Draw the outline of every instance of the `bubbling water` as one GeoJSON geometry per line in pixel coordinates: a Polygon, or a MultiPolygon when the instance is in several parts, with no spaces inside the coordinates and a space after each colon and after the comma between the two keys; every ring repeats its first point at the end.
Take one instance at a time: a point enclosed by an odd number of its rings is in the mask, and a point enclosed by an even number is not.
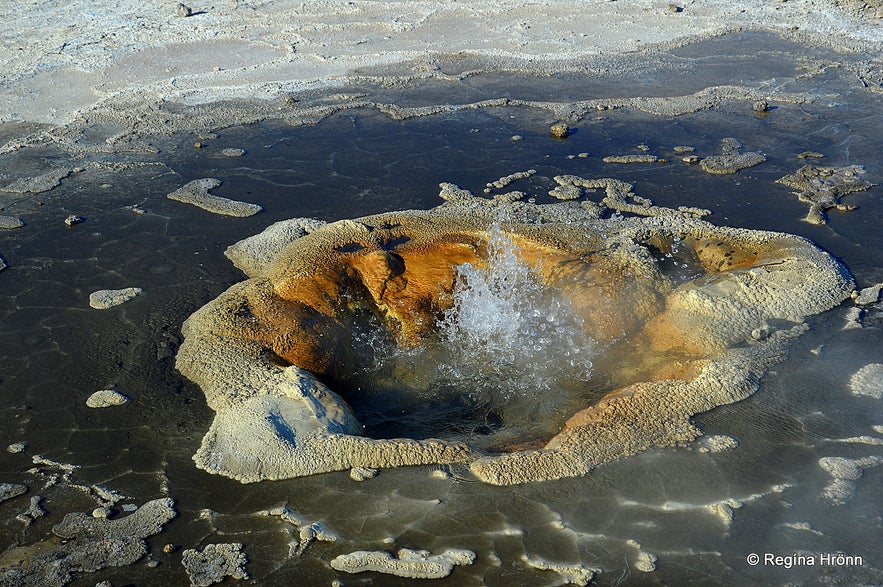
{"type": "Polygon", "coordinates": [[[489,252],[486,268],[466,263],[458,267],[452,306],[437,324],[441,342],[447,349],[451,360],[437,365],[440,375],[452,382],[493,393],[501,402],[552,390],[566,382],[588,382],[592,369],[591,358],[595,345],[585,330],[584,322],[573,310],[568,301],[551,288],[542,284],[535,270],[520,260],[518,248],[497,226],[491,228],[487,246],[489,252]]]}
{"type": "Polygon", "coordinates": [[[521,259],[519,249],[498,225],[491,228],[486,244],[487,256],[483,264],[465,264],[457,267],[451,307],[437,320],[435,334],[416,348],[403,349],[367,331],[360,337],[362,348],[370,347],[371,356],[343,386],[359,392],[346,397],[372,436],[433,436],[451,439],[465,439],[478,448],[502,450],[509,446],[540,443],[557,433],[566,418],[585,405],[597,345],[586,330],[584,322],[558,290],[542,283],[541,275],[521,259]]]}

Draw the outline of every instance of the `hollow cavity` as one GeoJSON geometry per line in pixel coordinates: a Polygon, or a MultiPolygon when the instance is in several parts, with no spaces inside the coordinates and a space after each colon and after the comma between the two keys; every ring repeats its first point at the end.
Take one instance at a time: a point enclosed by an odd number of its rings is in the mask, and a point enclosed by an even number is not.
{"type": "Polygon", "coordinates": [[[541,446],[559,430],[565,419],[586,402],[592,371],[592,359],[598,347],[570,300],[555,286],[543,283],[542,273],[525,261],[520,247],[495,223],[479,248],[487,253],[479,259],[455,266],[452,291],[438,294],[446,299],[447,308],[436,317],[433,331],[415,347],[402,347],[385,335],[376,318],[354,329],[352,355],[358,361],[333,383],[372,437],[440,438],[465,441],[477,448],[499,451],[509,449],[513,444],[541,446]]]}

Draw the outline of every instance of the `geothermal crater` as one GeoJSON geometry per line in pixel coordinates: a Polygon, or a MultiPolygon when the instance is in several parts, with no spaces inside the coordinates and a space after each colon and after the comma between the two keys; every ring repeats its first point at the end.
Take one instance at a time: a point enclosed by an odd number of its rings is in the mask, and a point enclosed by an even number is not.
{"type": "Polygon", "coordinates": [[[838,305],[853,288],[845,268],[805,239],[789,235],[715,226],[699,218],[704,210],[662,208],[632,194],[630,185],[614,180],[587,180],[567,176],[555,178],[562,188],[605,188],[606,196],[600,204],[588,201],[541,205],[503,198],[485,200],[448,184],[442,186],[446,203],[432,210],[389,213],[326,224],[301,218],[279,224],[230,248],[227,255],[250,276],[195,313],[185,324],[177,368],[202,387],[217,416],[194,459],[199,467],[246,482],[294,477],[351,468],[468,462],[474,476],[493,484],[511,484],[587,474],[596,465],[653,447],[681,444],[700,435],[690,416],[750,396],[768,367],[783,358],[790,341],[804,330],[803,318],[838,305]]]}

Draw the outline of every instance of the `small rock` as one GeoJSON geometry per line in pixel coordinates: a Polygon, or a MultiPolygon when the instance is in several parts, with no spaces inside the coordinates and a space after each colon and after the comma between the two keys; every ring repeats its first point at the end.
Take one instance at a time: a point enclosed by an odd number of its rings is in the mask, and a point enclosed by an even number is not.
{"type": "Polygon", "coordinates": [[[361,482],[366,480],[371,479],[377,476],[379,472],[377,469],[365,467],[355,467],[350,470],[349,476],[352,480],[361,482]]]}
{"type": "Polygon", "coordinates": [[[644,552],[640,552],[634,565],[637,570],[647,573],[652,572],[656,569],[657,558],[655,554],[644,552]]]}
{"type": "Polygon", "coordinates": [[[533,568],[544,571],[551,571],[559,574],[561,581],[554,584],[566,584],[571,585],[586,586],[592,583],[600,569],[595,569],[583,564],[569,564],[551,563],[537,557],[531,557],[523,556],[522,559],[524,563],[533,568]]]}
{"type": "Polygon", "coordinates": [[[520,135],[516,135],[518,134],[514,135],[511,138],[512,141],[519,141],[523,140],[523,137],[520,135]]]}
{"type": "Polygon", "coordinates": [[[700,162],[700,157],[695,155],[689,155],[682,158],[682,161],[686,164],[692,165],[697,164],[700,162]]]}
{"type": "Polygon", "coordinates": [[[99,290],[90,294],[89,301],[90,306],[95,309],[106,309],[123,304],[143,294],[143,289],[135,287],[131,287],[117,290],[99,290]]]}
{"type": "Polygon", "coordinates": [[[857,481],[863,477],[864,470],[878,466],[883,463],[883,457],[873,456],[856,459],[832,456],[819,458],[818,465],[831,475],[832,479],[822,492],[821,496],[827,499],[831,504],[836,506],[843,505],[853,497],[857,489],[857,481]]]}
{"type": "Polygon", "coordinates": [[[0,502],[16,497],[25,493],[28,489],[26,485],[7,483],[0,483],[0,502]]]}
{"type": "Polygon", "coordinates": [[[243,149],[239,148],[226,148],[221,150],[221,154],[228,157],[240,157],[242,156],[247,152],[243,149]]]}
{"type": "Polygon", "coordinates": [[[202,142],[198,141],[197,141],[192,145],[197,149],[201,149],[203,146],[202,142]]]}
{"type": "Polygon", "coordinates": [[[769,326],[765,324],[751,331],[751,335],[754,340],[761,341],[766,339],[769,337],[771,330],[769,326]]]}
{"type": "Polygon", "coordinates": [[[824,154],[818,152],[810,151],[806,151],[798,154],[796,158],[803,159],[819,159],[824,158],[824,154]]]}
{"type": "Polygon", "coordinates": [[[112,389],[106,389],[104,390],[100,390],[92,394],[86,401],[86,405],[91,408],[102,408],[125,404],[129,401],[128,397],[112,389]]]}
{"type": "Polygon", "coordinates": [[[871,363],[861,368],[850,377],[849,388],[852,394],[861,396],[865,396],[877,399],[883,399],[883,364],[879,363],[871,363]]]}
{"type": "Polygon", "coordinates": [[[100,507],[96,507],[92,512],[92,517],[98,519],[106,519],[110,516],[111,512],[110,508],[100,507]]]}
{"type": "Polygon", "coordinates": [[[223,183],[215,178],[204,178],[189,182],[177,190],[167,195],[169,199],[193,205],[213,213],[237,217],[246,217],[254,215],[262,211],[262,207],[256,204],[228,199],[210,194],[210,190],[218,187],[223,183]]]}
{"type": "Polygon", "coordinates": [[[602,158],[604,163],[636,164],[645,163],[666,162],[655,155],[614,155],[602,158]]]}
{"type": "Polygon", "coordinates": [[[20,219],[16,217],[12,216],[0,215],[0,229],[15,229],[24,226],[24,222],[20,219]]]}
{"type": "Polygon", "coordinates": [[[42,496],[33,496],[31,499],[29,508],[17,516],[16,519],[28,526],[33,523],[36,519],[44,516],[49,512],[42,506],[43,498],[42,496]]]}
{"type": "Polygon", "coordinates": [[[549,195],[560,200],[576,200],[582,197],[583,191],[580,187],[572,185],[559,185],[549,191],[549,195]]]}
{"type": "Polygon", "coordinates": [[[677,5],[672,3],[671,2],[668,6],[668,11],[671,13],[678,13],[683,11],[683,7],[677,5]]]}
{"type": "Polygon", "coordinates": [[[176,12],[178,16],[183,17],[188,17],[192,16],[193,12],[191,8],[182,3],[178,3],[176,12]]]}
{"type": "Polygon", "coordinates": [[[753,103],[753,109],[755,112],[762,113],[768,112],[770,109],[769,103],[765,100],[758,100],[753,103]]]}
{"type": "Polygon", "coordinates": [[[168,543],[164,545],[162,549],[164,553],[169,554],[173,553],[177,551],[179,547],[173,544],[169,543],[168,543]]]}
{"type": "Polygon", "coordinates": [[[682,145],[678,145],[673,148],[674,152],[679,153],[691,153],[696,151],[695,147],[691,146],[682,145]]]}
{"type": "Polygon", "coordinates": [[[85,222],[86,218],[74,214],[70,214],[64,221],[67,226],[73,226],[85,222]]]}
{"type": "Polygon", "coordinates": [[[27,446],[27,442],[19,442],[11,444],[7,447],[7,452],[14,454],[17,454],[23,452],[27,446]]]}
{"type": "Polygon", "coordinates": [[[814,534],[818,536],[823,536],[823,533],[816,530],[812,527],[810,523],[806,522],[793,522],[789,523],[782,523],[781,525],[788,528],[795,530],[807,532],[814,534]]]}
{"type": "Polygon", "coordinates": [[[762,154],[758,152],[741,152],[741,144],[735,138],[729,137],[721,140],[722,150],[722,154],[707,157],[700,162],[702,169],[711,174],[732,174],[744,169],[758,165],[766,161],[766,157],[762,154]]]}
{"type": "Polygon", "coordinates": [[[332,568],[339,571],[355,574],[367,571],[383,573],[414,579],[437,579],[449,576],[456,566],[473,564],[476,557],[474,552],[461,549],[449,549],[440,554],[434,555],[428,551],[402,548],[395,555],[386,551],[358,551],[338,556],[329,563],[332,568]]]}
{"type": "Polygon", "coordinates": [[[844,315],[845,324],[842,328],[842,330],[860,329],[864,327],[863,321],[864,319],[864,310],[859,307],[852,307],[847,310],[844,315]]]}
{"type": "Polygon", "coordinates": [[[439,183],[440,190],[439,197],[443,200],[451,202],[456,202],[460,203],[468,201],[474,197],[474,194],[470,191],[462,188],[456,184],[445,182],[439,183]]]}
{"type": "Polygon", "coordinates": [[[555,138],[562,139],[566,138],[571,132],[571,130],[567,124],[563,123],[558,123],[551,126],[550,129],[551,136],[555,138]]]}
{"type": "Polygon", "coordinates": [[[883,292],[883,282],[863,289],[859,291],[853,292],[853,300],[856,305],[868,305],[877,303],[881,298],[881,292],[883,292]]]}
{"type": "Polygon", "coordinates": [[[49,191],[61,184],[61,180],[68,176],[76,170],[66,168],[55,168],[37,177],[27,177],[21,178],[8,185],[0,186],[0,192],[24,194],[35,194],[49,191]]]}
{"type": "Polygon", "coordinates": [[[224,580],[228,576],[237,579],[248,579],[249,575],[245,569],[248,558],[242,550],[243,546],[240,542],[226,544],[209,544],[201,551],[191,549],[185,550],[182,554],[182,562],[193,586],[198,587],[206,587],[224,580]]]}
{"type": "Polygon", "coordinates": [[[654,554],[643,551],[641,544],[634,540],[631,539],[626,541],[627,544],[637,549],[638,553],[634,565],[636,569],[642,572],[653,572],[656,568],[657,557],[654,554]]]}
{"type": "Polygon", "coordinates": [[[724,435],[713,435],[715,436],[703,437],[698,442],[698,452],[703,453],[716,453],[735,448],[739,446],[739,442],[734,438],[724,435]]]}

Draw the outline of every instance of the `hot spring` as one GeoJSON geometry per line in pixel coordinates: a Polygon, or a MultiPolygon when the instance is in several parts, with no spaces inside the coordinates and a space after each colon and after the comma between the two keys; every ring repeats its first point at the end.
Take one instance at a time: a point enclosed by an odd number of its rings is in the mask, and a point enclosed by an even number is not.
{"type": "Polygon", "coordinates": [[[592,359],[600,347],[592,338],[582,317],[557,287],[542,283],[542,275],[523,260],[519,247],[494,224],[480,247],[487,253],[479,262],[457,265],[447,308],[436,316],[434,330],[413,347],[401,347],[382,334],[383,330],[376,320],[355,329],[353,339],[355,363],[338,366],[330,384],[348,401],[371,437],[441,438],[466,441],[476,448],[500,451],[513,444],[541,446],[559,430],[565,419],[591,398],[592,359]]]}
{"type": "Polygon", "coordinates": [[[556,176],[560,188],[604,188],[603,202],[543,204],[477,197],[454,186],[442,185],[443,205],[427,211],[403,211],[315,225],[301,218],[278,224],[230,248],[227,254],[251,276],[199,310],[186,322],[176,367],[201,386],[217,416],[195,459],[200,467],[244,481],[293,477],[349,468],[468,462],[477,478],[493,484],[512,484],[585,474],[598,465],[654,447],[684,443],[699,435],[691,416],[752,395],[759,379],[804,329],[803,318],[836,305],[851,292],[852,279],[838,262],[806,241],[786,234],[718,227],[699,219],[707,210],[655,206],[619,180],[556,176]],[[607,209],[621,213],[601,217],[607,209]]]}

